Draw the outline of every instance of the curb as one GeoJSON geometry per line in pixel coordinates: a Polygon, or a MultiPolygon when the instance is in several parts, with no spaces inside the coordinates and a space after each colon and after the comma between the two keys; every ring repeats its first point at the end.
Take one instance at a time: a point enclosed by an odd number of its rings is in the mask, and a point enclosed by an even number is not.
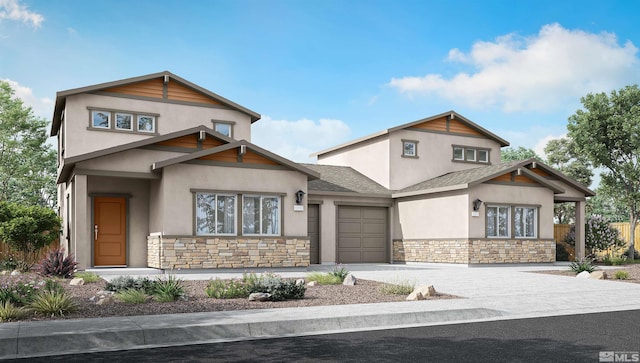
{"type": "Polygon", "coordinates": [[[251,313],[234,320],[232,315],[209,313],[177,314],[169,317],[161,315],[68,320],[57,321],[8,323],[0,325],[0,359],[9,359],[106,351],[135,349],[209,343],[345,332],[368,329],[396,328],[483,319],[489,319],[504,316],[503,311],[481,308],[470,308],[436,311],[415,311],[394,313],[353,315],[315,318],[296,318],[273,321],[261,321],[259,316],[251,320],[251,313]]]}

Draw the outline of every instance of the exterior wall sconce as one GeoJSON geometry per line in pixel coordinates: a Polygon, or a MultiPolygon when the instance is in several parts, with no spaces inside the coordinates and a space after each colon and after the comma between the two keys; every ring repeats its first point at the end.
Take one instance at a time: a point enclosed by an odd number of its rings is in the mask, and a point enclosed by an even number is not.
{"type": "Polygon", "coordinates": [[[473,202],[473,211],[478,211],[480,208],[483,202],[483,201],[479,199],[475,199],[473,202]]]}
{"type": "Polygon", "coordinates": [[[306,193],[304,191],[300,190],[295,193],[296,197],[296,204],[301,204],[304,196],[306,193]]]}

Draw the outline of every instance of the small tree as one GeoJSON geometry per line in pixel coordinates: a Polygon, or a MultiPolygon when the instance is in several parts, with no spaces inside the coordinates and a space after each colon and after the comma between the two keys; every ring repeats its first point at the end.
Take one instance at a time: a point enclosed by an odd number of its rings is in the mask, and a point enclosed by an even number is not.
{"type": "MultiPolygon", "coordinates": [[[[609,222],[603,217],[599,215],[592,215],[588,220],[585,226],[585,246],[590,252],[603,251],[615,247],[622,247],[626,244],[620,237],[620,232],[615,228],[611,227],[609,222]]],[[[571,246],[575,246],[575,225],[572,225],[565,239],[571,246]]]]}
{"type": "Polygon", "coordinates": [[[525,160],[531,158],[536,158],[537,160],[544,161],[540,156],[536,154],[534,150],[526,148],[521,146],[517,148],[508,147],[501,149],[501,161],[503,162],[521,160],[525,160]]]}
{"type": "Polygon", "coordinates": [[[19,252],[22,258],[21,265],[22,269],[27,270],[32,267],[36,259],[36,255],[41,249],[50,245],[58,239],[61,223],[55,212],[51,209],[37,206],[23,206],[4,202],[0,202],[0,241],[4,242],[12,249],[19,252]]]}

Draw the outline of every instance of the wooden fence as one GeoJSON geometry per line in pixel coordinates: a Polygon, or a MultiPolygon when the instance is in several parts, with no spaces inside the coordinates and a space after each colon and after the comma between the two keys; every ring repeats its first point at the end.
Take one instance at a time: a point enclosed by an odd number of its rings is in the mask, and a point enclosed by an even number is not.
{"type": "MultiPolygon", "coordinates": [[[[48,254],[51,249],[59,248],[59,241],[56,240],[49,246],[41,250],[34,260],[29,262],[37,263],[48,254]]],[[[19,255],[19,253],[12,250],[10,248],[5,242],[0,241],[0,259],[3,259],[7,257],[12,254],[15,255],[19,255]]]]}
{"type": "MultiPolygon", "coordinates": [[[[630,244],[630,223],[626,222],[617,222],[609,224],[620,231],[620,237],[626,242],[625,246],[614,251],[611,250],[603,251],[596,253],[597,258],[603,257],[604,255],[611,254],[620,254],[628,249],[630,244]]],[[[565,224],[556,224],[554,227],[554,240],[558,243],[564,244],[571,256],[574,249],[563,241],[569,232],[571,225],[565,224]]],[[[640,225],[637,225],[635,232],[634,245],[637,250],[638,246],[638,242],[640,239],[640,225]]]]}

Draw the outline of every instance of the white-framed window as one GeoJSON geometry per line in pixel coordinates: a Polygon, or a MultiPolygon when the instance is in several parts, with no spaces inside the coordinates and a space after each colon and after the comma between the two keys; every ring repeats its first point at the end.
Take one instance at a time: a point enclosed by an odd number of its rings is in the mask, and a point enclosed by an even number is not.
{"type": "Polygon", "coordinates": [[[237,196],[232,194],[223,194],[203,192],[196,192],[195,197],[196,218],[195,227],[196,235],[236,235],[236,204],[237,196]]]}
{"type": "Polygon", "coordinates": [[[486,150],[481,150],[478,150],[477,157],[477,161],[481,163],[488,163],[489,161],[489,152],[486,150]]]}
{"type": "Polygon", "coordinates": [[[91,126],[94,128],[109,129],[111,126],[111,112],[107,111],[97,110],[91,110],[91,126]]]}
{"type": "Polygon", "coordinates": [[[133,114],[115,112],[115,128],[118,130],[123,130],[132,131],[133,129],[133,114]]]}
{"type": "Polygon", "coordinates": [[[412,140],[402,140],[403,146],[402,156],[405,157],[417,158],[418,156],[418,151],[417,149],[418,145],[418,141],[412,140]]]}
{"type": "Polygon", "coordinates": [[[219,133],[226,136],[231,137],[232,137],[232,124],[228,123],[220,122],[214,122],[214,130],[219,133]]]}
{"type": "Polygon", "coordinates": [[[456,145],[453,145],[453,161],[459,162],[476,163],[481,163],[488,164],[490,159],[489,155],[491,150],[482,148],[456,145]]]}
{"type": "Polygon", "coordinates": [[[137,118],[137,127],[138,131],[143,132],[154,133],[155,131],[155,116],[147,115],[138,115],[137,118]]]}
{"type": "Polygon", "coordinates": [[[509,238],[511,226],[510,225],[510,206],[492,205],[487,205],[485,209],[486,211],[486,230],[487,238],[509,238]]]}
{"type": "Polygon", "coordinates": [[[242,235],[280,235],[281,226],[280,209],[281,198],[278,196],[254,195],[242,195],[242,235]]]}
{"type": "Polygon", "coordinates": [[[536,238],[537,234],[537,208],[533,207],[514,207],[514,234],[516,238],[536,238]]]}
{"type": "Polygon", "coordinates": [[[460,147],[455,147],[454,145],[453,150],[453,160],[464,160],[464,148],[460,147]]]}

